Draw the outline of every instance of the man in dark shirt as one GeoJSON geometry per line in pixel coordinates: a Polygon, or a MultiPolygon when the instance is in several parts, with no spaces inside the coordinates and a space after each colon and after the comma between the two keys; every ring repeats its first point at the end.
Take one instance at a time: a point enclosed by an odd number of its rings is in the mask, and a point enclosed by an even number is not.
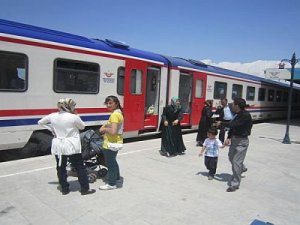
{"type": "Polygon", "coordinates": [[[235,98],[233,104],[233,108],[236,113],[236,115],[232,121],[228,125],[230,129],[228,133],[228,137],[225,142],[225,144],[230,145],[228,156],[232,166],[233,177],[229,187],[228,186],[227,192],[233,192],[240,188],[239,187],[241,180],[241,175],[246,169],[243,164],[247,151],[249,145],[249,141],[248,137],[251,133],[252,125],[252,120],[251,116],[249,112],[245,110],[246,105],[246,101],[241,98],[235,98]]]}

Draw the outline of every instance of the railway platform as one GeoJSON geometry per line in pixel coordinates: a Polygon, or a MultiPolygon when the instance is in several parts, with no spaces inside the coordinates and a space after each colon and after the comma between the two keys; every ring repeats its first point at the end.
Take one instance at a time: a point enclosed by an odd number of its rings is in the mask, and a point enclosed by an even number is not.
{"type": "Polygon", "coordinates": [[[119,153],[118,160],[123,180],[123,187],[115,190],[105,191],[99,190],[99,186],[104,183],[100,178],[90,187],[96,189],[96,193],[84,196],[80,195],[77,178],[69,177],[71,193],[64,196],[56,189],[58,185],[53,155],[0,163],[0,225],[63,225],[67,224],[78,225],[84,224],[119,225],[162,225],[166,224],[179,225],[207,224],[214,225],[247,225],[260,221],[262,225],[268,222],[275,225],[295,225],[300,224],[299,206],[300,202],[300,193],[299,189],[300,181],[300,120],[293,120],[290,126],[290,134],[291,144],[282,144],[286,126],[284,121],[254,124],[245,163],[249,170],[243,174],[240,190],[230,193],[226,192],[227,184],[231,175],[231,167],[227,157],[228,147],[220,150],[220,154],[216,178],[212,180],[207,180],[207,171],[204,166],[203,159],[198,157],[199,148],[195,144],[196,132],[183,135],[187,150],[185,155],[167,158],[159,155],[160,143],[160,138],[127,143],[119,153]]]}

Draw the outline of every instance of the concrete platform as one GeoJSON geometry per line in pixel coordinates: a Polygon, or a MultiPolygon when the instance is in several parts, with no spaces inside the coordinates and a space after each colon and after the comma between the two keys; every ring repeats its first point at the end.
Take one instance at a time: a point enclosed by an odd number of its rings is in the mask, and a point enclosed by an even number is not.
{"type": "Polygon", "coordinates": [[[299,208],[300,204],[300,126],[299,120],[293,122],[290,128],[290,136],[292,144],[281,144],[285,131],[285,122],[263,123],[254,125],[247,156],[245,162],[248,168],[243,179],[239,190],[233,193],[226,193],[227,184],[231,173],[231,167],[227,157],[228,148],[222,149],[220,155],[216,179],[209,181],[207,177],[207,172],[204,166],[203,159],[198,157],[199,147],[195,146],[195,133],[183,135],[187,150],[185,155],[169,158],[159,156],[160,139],[156,139],[127,143],[124,148],[119,154],[118,159],[124,182],[123,188],[110,191],[102,191],[97,188],[104,183],[101,179],[90,186],[98,191],[94,194],[81,197],[76,177],[70,177],[71,191],[70,195],[62,196],[57,189],[57,182],[54,157],[50,156],[0,163],[0,225],[62,225],[69,224],[76,225],[83,224],[94,225],[160,225],[164,224],[177,225],[207,224],[214,225],[247,225],[252,223],[255,219],[277,225],[296,225],[300,224],[299,208]]]}

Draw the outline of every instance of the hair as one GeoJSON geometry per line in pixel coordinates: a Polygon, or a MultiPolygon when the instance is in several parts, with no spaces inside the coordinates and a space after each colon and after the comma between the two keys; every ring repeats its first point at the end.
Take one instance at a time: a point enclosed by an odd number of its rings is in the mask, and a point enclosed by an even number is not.
{"type": "Polygon", "coordinates": [[[241,110],[243,110],[249,105],[247,105],[245,100],[241,98],[235,98],[233,102],[234,105],[238,105],[241,110]]]}
{"type": "Polygon", "coordinates": [[[223,100],[227,102],[228,102],[228,99],[226,98],[221,98],[221,102],[223,100]]]}
{"type": "Polygon", "coordinates": [[[218,135],[218,130],[217,129],[212,127],[213,128],[209,128],[208,131],[208,133],[210,133],[214,135],[218,135]]]}
{"type": "Polygon", "coordinates": [[[205,103],[205,105],[210,106],[214,105],[213,104],[213,100],[206,100],[205,103]]]}
{"type": "Polygon", "coordinates": [[[116,96],[110,95],[111,96],[107,96],[104,103],[105,105],[110,101],[112,101],[117,104],[117,108],[121,110],[123,114],[123,109],[122,108],[119,100],[116,96]]]}
{"type": "Polygon", "coordinates": [[[59,100],[57,104],[58,109],[62,111],[73,113],[75,109],[76,102],[73,99],[69,98],[63,98],[59,100]]]}

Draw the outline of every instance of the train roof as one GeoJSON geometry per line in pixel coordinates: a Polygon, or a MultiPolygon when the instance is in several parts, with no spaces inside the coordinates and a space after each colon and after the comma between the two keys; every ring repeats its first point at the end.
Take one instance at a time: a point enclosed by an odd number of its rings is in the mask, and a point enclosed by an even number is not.
{"type": "MultiPolygon", "coordinates": [[[[197,60],[180,58],[181,57],[177,57],[163,56],[168,60],[170,64],[173,68],[177,68],[190,69],[195,70],[204,71],[208,73],[219,74],[239,79],[248,80],[260,83],[264,85],[269,85],[281,87],[289,87],[289,84],[287,84],[280,82],[267,79],[249,74],[243,73],[214,66],[209,65],[197,60]]],[[[300,90],[298,86],[293,88],[300,90]]]]}
{"type": "Polygon", "coordinates": [[[158,54],[133,48],[121,42],[111,40],[107,39],[103,40],[89,38],[64,32],[39,27],[11,21],[0,19],[0,33],[4,33],[14,35],[42,40],[81,47],[108,52],[109,53],[122,54],[120,55],[135,57],[157,62],[167,64],[167,60],[165,58],[158,54]]]}

